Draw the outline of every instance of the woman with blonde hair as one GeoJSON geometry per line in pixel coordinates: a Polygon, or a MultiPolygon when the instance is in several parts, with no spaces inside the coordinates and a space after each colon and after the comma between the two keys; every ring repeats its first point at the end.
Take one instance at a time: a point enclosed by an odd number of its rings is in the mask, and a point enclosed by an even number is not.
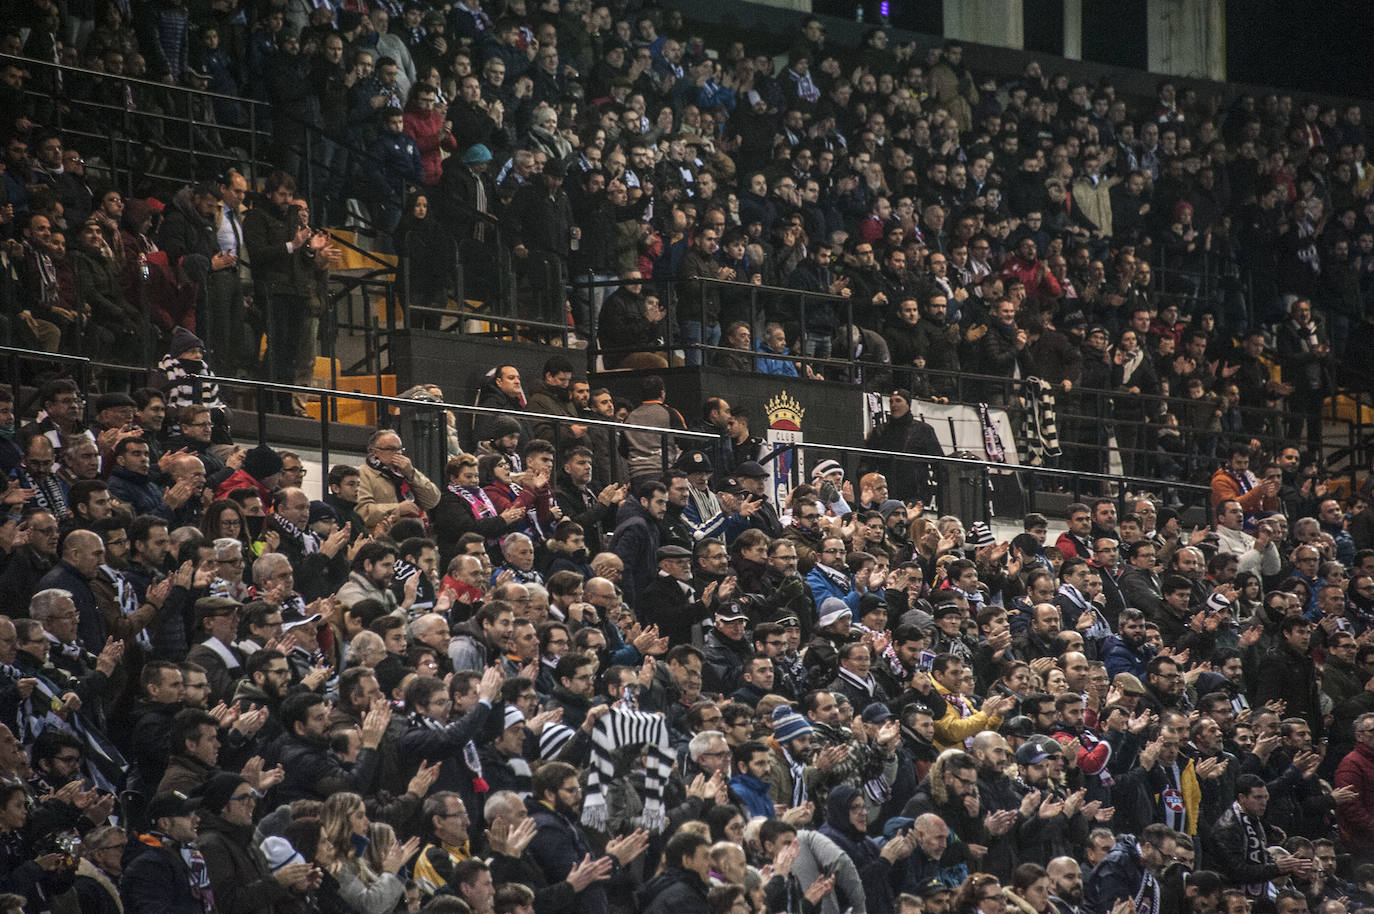
{"type": "Polygon", "coordinates": [[[369,860],[368,852],[372,844],[370,823],[361,797],[355,793],[341,792],[332,795],[324,802],[321,841],[331,846],[334,856],[329,871],[339,881],[339,895],[362,914],[390,914],[404,893],[404,883],[397,874],[401,868],[419,849],[419,838],[413,838],[403,844],[397,844],[391,834],[392,844],[375,864],[369,860]]]}

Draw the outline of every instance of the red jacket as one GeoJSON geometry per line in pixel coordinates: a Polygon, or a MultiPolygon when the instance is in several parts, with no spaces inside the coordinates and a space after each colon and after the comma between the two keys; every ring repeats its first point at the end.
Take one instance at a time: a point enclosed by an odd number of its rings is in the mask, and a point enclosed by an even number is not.
{"type": "Polygon", "coordinates": [[[1017,279],[1025,285],[1027,297],[1041,296],[1051,298],[1059,298],[1063,296],[1063,290],[1058,281],[1048,270],[1044,261],[1036,260],[1025,261],[1013,253],[1006,258],[1000,275],[1005,279],[1017,279]]]}
{"type": "Polygon", "coordinates": [[[228,493],[238,488],[252,488],[257,491],[265,506],[270,505],[272,494],[261,482],[242,469],[237,469],[234,473],[218,485],[215,490],[215,499],[227,498],[228,493]]]}
{"type": "Polygon", "coordinates": [[[1365,744],[1358,744],[1339,763],[1333,782],[1334,787],[1352,787],[1360,794],[1356,800],[1336,806],[1336,817],[1342,842],[1349,848],[1374,847],[1374,749],[1365,744]]]}
{"type": "Polygon", "coordinates": [[[420,152],[424,169],[424,183],[431,186],[438,184],[442,171],[442,149],[456,150],[456,140],[450,135],[441,140],[440,135],[444,121],[437,110],[421,111],[418,107],[410,106],[404,110],[404,131],[413,138],[420,152]]]}

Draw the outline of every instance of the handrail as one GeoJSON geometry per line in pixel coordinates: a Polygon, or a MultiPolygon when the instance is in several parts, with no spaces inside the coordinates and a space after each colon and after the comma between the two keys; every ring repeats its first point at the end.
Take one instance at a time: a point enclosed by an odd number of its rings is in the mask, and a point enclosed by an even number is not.
{"type": "Polygon", "coordinates": [[[214,99],[221,99],[271,108],[270,102],[243,96],[237,96],[197,89],[181,85],[123,75],[113,75],[102,71],[24,56],[0,53],[0,62],[12,61],[24,65],[36,65],[60,70],[71,73],[131,83],[165,91],[171,91],[199,95],[214,99]]]}

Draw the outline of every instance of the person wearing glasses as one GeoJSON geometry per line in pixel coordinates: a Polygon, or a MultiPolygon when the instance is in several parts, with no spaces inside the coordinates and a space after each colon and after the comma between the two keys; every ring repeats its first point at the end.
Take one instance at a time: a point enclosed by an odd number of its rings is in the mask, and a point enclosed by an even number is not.
{"type": "Polygon", "coordinates": [[[124,830],[117,826],[104,825],[91,830],[84,836],[82,856],[77,867],[74,887],[80,910],[94,914],[116,914],[123,909],[117,888],[123,870],[123,857],[128,845],[128,838],[124,830]]]}
{"type": "Polygon", "coordinates": [[[420,517],[437,506],[441,496],[439,489],[408,459],[401,437],[391,430],[379,429],[373,433],[368,442],[368,454],[364,464],[359,470],[359,485],[356,510],[370,529],[386,518],[420,517]]]}
{"type": "Polygon", "coordinates": [[[1333,781],[1334,787],[1338,790],[1354,791],[1355,799],[1336,806],[1336,819],[1343,845],[1355,852],[1355,863],[1374,863],[1374,713],[1364,713],[1355,719],[1353,731],[1356,746],[1339,762],[1333,781]]]}

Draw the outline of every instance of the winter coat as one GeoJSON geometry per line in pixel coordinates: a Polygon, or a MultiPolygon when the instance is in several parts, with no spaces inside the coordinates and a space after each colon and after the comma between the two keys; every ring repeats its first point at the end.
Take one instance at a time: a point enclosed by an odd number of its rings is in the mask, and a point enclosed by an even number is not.
{"type": "Polygon", "coordinates": [[[290,904],[291,892],[274,878],[260,849],[253,842],[253,826],[239,826],[229,823],[220,815],[202,809],[199,813],[197,844],[205,858],[218,914],[255,914],[283,909],[290,904]]]}
{"type": "Polygon", "coordinates": [[[168,839],[165,845],[157,836],[145,835],[130,840],[120,881],[120,890],[126,914],[206,914],[206,910],[191,892],[189,868],[182,855],[179,846],[168,839]]]}
{"type": "Polygon", "coordinates": [[[1131,834],[1120,834],[1110,853],[1095,866],[1084,882],[1084,898],[1082,910],[1085,914],[1108,914],[1117,902],[1124,898],[1135,898],[1145,873],[1136,836],[1131,834]]]}
{"type": "MultiPolygon", "coordinates": [[[[580,825],[545,805],[531,798],[526,800],[526,807],[537,829],[534,838],[526,849],[525,857],[537,866],[546,883],[551,884],[564,880],[573,867],[589,853],[596,857],[580,825]]],[[[580,914],[608,914],[608,904],[604,883],[593,883],[576,896],[576,901],[566,910],[580,914]]]]}
{"type": "Polygon", "coordinates": [[[1364,744],[1359,744],[1339,762],[1333,781],[1333,787],[1352,787],[1359,792],[1359,800],[1336,806],[1336,817],[1342,840],[1347,848],[1374,847],[1374,805],[1369,798],[1374,796],[1374,750],[1364,744]]]}
{"type": "Polygon", "coordinates": [[[645,914],[711,914],[712,909],[707,896],[708,887],[696,872],[669,865],[664,871],[649,881],[638,893],[645,914]]]}
{"type": "Polygon", "coordinates": [[[657,524],[640,502],[633,498],[627,498],[620,508],[617,525],[611,540],[611,550],[622,560],[624,567],[623,586],[626,604],[638,606],[640,597],[652,580],[657,568],[656,553],[661,543],[657,524]]]}
{"type": "Polygon", "coordinates": [[[867,911],[871,914],[888,914],[895,909],[894,898],[900,890],[905,874],[903,869],[894,869],[891,863],[880,855],[877,845],[866,835],[854,829],[849,820],[849,807],[853,800],[861,795],[857,789],[847,784],[842,784],[830,791],[826,804],[826,822],[818,831],[842,849],[854,864],[863,887],[867,911]]]}

